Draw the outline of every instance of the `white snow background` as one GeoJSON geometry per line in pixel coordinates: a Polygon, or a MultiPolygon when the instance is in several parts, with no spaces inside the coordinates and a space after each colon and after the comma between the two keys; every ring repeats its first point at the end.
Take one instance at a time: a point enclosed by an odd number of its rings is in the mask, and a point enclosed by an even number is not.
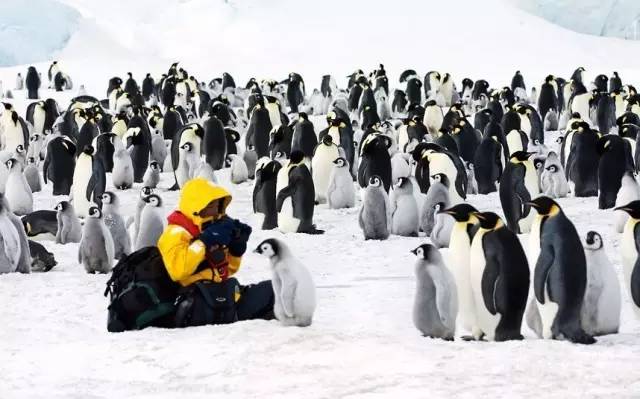
{"type": "MultiPolygon", "coordinates": [[[[602,337],[592,347],[538,339],[524,326],[526,341],[498,343],[429,340],[420,336],[411,321],[414,285],[412,249],[427,239],[392,237],[386,241],[364,241],[357,224],[357,209],[336,211],[317,206],[315,223],[327,232],[323,236],[287,235],[255,229],[249,244],[250,250],[266,237],[283,237],[299,259],[311,270],[318,288],[318,308],[311,328],[282,328],[277,322],[253,321],[178,330],[150,329],[111,335],[106,330],[106,300],[103,296],[107,276],[87,275],[77,261],[77,246],[42,242],[60,262],[50,273],[0,275],[0,398],[430,398],[529,397],[572,398],[603,397],[640,397],[640,321],[633,319],[628,291],[624,289],[621,334],[602,337]]],[[[384,62],[393,83],[404,68],[415,68],[421,75],[432,69],[452,73],[458,84],[465,77],[488,79],[495,88],[509,83],[516,68],[522,71],[528,85],[539,84],[548,73],[568,77],[576,66],[586,66],[588,78],[618,70],[625,82],[640,83],[640,68],[637,63],[640,43],[576,34],[527,14],[499,0],[441,2],[432,1],[304,2],[300,1],[128,0],[61,0],[82,15],[77,31],[56,57],[77,86],[84,84],[90,94],[104,98],[108,79],[132,71],[140,84],[147,71],[158,77],[175,60],[199,79],[207,81],[228,70],[241,86],[250,76],[284,79],[290,70],[302,73],[308,88],[319,87],[321,74],[333,73],[344,88],[346,75],[356,68],[369,70],[384,62]]],[[[597,198],[559,200],[581,235],[592,229],[600,232],[622,283],[618,236],[613,229],[613,211],[597,211],[597,198]]],[[[251,183],[232,186],[225,171],[218,178],[234,194],[230,215],[251,221],[251,183]]],[[[271,278],[265,259],[248,252],[237,277],[245,284],[271,278]]],[[[481,210],[501,211],[497,194],[470,197],[469,202],[481,210]]],[[[35,195],[35,209],[52,209],[61,198],[52,197],[50,185],[35,195]]],[[[133,215],[138,186],[120,193],[125,216],[133,215]]],[[[13,88],[16,72],[27,72],[24,65],[0,70],[5,89],[13,88]]],[[[13,103],[23,117],[28,102],[23,91],[14,91],[13,103]]],[[[54,97],[64,108],[74,93],[41,92],[42,98],[54,97]]],[[[175,207],[178,193],[161,191],[167,214],[175,207]]],[[[36,65],[45,77],[49,61],[36,65]]],[[[172,178],[165,174],[161,187],[169,187],[172,178]]],[[[315,118],[317,132],[323,127],[324,118],[315,118]]]]}

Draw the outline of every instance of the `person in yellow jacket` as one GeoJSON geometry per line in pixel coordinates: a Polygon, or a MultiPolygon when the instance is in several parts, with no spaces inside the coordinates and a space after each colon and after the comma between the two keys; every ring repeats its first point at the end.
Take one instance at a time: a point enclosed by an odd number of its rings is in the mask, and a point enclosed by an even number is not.
{"type": "Polygon", "coordinates": [[[168,217],[168,225],[159,239],[157,245],[168,273],[172,280],[178,283],[183,287],[177,300],[176,322],[179,327],[192,325],[221,324],[250,319],[273,319],[274,296],[271,281],[264,281],[257,284],[242,287],[233,276],[238,270],[247,247],[247,242],[251,233],[251,227],[226,215],[226,209],[232,198],[229,192],[222,187],[204,179],[197,178],[187,182],[182,189],[178,209],[168,217]]]}

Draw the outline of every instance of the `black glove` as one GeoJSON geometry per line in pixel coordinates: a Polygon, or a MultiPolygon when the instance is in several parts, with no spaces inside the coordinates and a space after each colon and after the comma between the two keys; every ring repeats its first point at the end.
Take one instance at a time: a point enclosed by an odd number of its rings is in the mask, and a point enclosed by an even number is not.
{"type": "Polygon", "coordinates": [[[228,245],[229,252],[232,256],[239,257],[243,255],[246,252],[248,240],[252,232],[252,228],[248,225],[245,224],[235,220],[234,235],[228,245]]]}
{"type": "Polygon", "coordinates": [[[222,220],[214,222],[207,226],[203,232],[199,235],[198,239],[204,243],[208,247],[216,245],[228,246],[232,239],[235,228],[234,220],[229,219],[222,219],[222,220]]]}

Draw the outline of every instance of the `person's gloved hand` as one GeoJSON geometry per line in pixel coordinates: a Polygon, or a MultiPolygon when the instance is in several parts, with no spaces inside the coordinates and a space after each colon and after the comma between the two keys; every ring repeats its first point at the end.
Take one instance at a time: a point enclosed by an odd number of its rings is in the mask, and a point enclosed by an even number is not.
{"type": "Polygon", "coordinates": [[[204,229],[199,236],[198,239],[204,243],[207,247],[211,247],[213,245],[217,245],[228,246],[231,241],[235,227],[234,221],[230,219],[223,219],[212,223],[204,229]]]}
{"type": "Polygon", "coordinates": [[[236,220],[235,225],[235,236],[231,240],[228,246],[229,252],[232,256],[239,257],[243,255],[246,251],[247,247],[247,242],[252,232],[252,228],[250,226],[240,222],[236,220]]]}

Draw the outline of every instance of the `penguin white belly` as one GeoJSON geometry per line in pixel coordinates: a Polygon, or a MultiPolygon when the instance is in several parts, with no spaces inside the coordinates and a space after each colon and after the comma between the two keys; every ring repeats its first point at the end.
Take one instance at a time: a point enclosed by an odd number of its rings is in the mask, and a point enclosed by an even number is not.
{"type": "Polygon", "coordinates": [[[36,106],[33,113],[33,133],[42,134],[44,133],[44,127],[45,119],[46,115],[44,110],[40,106],[36,106]]]}
{"type": "MultiPolygon", "coordinates": [[[[530,161],[526,161],[527,163],[526,171],[525,176],[525,186],[529,193],[532,199],[534,199],[540,195],[539,182],[537,172],[533,164],[529,165],[530,161]]],[[[531,207],[528,216],[522,219],[518,222],[522,233],[526,233],[530,232],[532,224],[535,219],[537,212],[531,207]]]]}
{"type": "MultiPolygon", "coordinates": [[[[485,306],[485,302],[482,291],[482,280],[486,264],[486,260],[482,243],[482,238],[486,232],[481,229],[477,232],[472,244],[470,252],[470,283],[473,294],[476,312],[476,319],[479,329],[484,333],[487,340],[491,341],[495,340],[495,331],[501,319],[501,314],[492,315],[485,306]]],[[[478,335],[475,339],[481,339],[478,335]]]]}
{"type": "Polygon", "coordinates": [[[312,176],[315,192],[315,199],[320,203],[326,203],[326,194],[330,179],[332,168],[333,170],[333,162],[340,156],[337,145],[329,147],[322,145],[315,154],[312,161],[312,176]]]}
{"type": "Polygon", "coordinates": [[[278,171],[276,183],[276,196],[278,195],[281,190],[288,186],[288,180],[289,182],[288,174],[289,170],[288,165],[283,165],[283,167],[278,171]]]}
{"type": "Polygon", "coordinates": [[[564,147],[564,165],[566,168],[569,157],[573,138],[573,137],[575,133],[574,132],[570,132],[565,136],[564,147]]]}
{"type": "Polygon", "coordinates": [[[636,141],[631,139],[632,138],[625,137],[624,139],[629,143],[631,147],[631,151],[632,157],[635,155],[636,151],[636,141]]]}
{"type": "Polygon", "coordinates": [[[334,182],[328,186],[334,190],[327,190],[327,200],[332,209],[349,208],[355,206],[355,187],[350,173],[345,168],[344,172],[334,170],[334,175],[330,179],[334,182]]]}
{"type": "Polygon", "coordinates": [[[456,282],[458,297],[459,308],[458,325],[471,332],[476,326],[475,303],[471,289],[469,263],[470,249],[470,245],[466,229],[466,225],[460,223],[456,223],[453,228],[451,237],[449,255],[450,260],[447,264],[456,282]]]}
{"type": "MultiPolygon", "coordinates": [[[[593,253],[587,258],[588,274],[588,280],[587,289],[583,306],[583,316],[585,312],[584,307],[589,303],[593,303],[595,314],[594,320],[587,320],[595,323],[593,331],[587,329],[588,333],[597,334],[617,333],[620,325],[621,300],[620,287],[615,271],[612,265],[602,250],[593,253]],[[596,297],[588,298],[590,294],[589,289],[592,285],[596,285],[598,289],[594,292],[600,294],[596,297]]],[[[583,326],[585,325],[585,321],[583,317],[583,326]]]]}
{"type": "Polygon", "coordinates": [[[340,140],[340,132],[338,127],[334,126],[330,126],[328,131],[328,135],[332,138],[332,142],[338,146],[340,146],[341,141],[340,140]]]}
{"type": "Polygon", "coordinates": [[[392,217],[392,233],[394,234],[406,236],[415,233],[417,235],[419,218],[417,204],[413,195],[407,195],[397,200],[397,208],[392,217]]]}
{"type": "Polygon", "coordinates": [[[582,119],[589,123],[593,127],[593,122],[590,117],[590,110],[589,101],[591,97],[591,93],[586,93],[579,95],[575,96],[572,103],[572,112],[577,112],[581,115],[582,119]]]}
{"type": "Polygon", "coordinates": [[[16,170],[10,173],[6,183],[6,188],[5,197],[9,204],[12,212],[18,215],[25,215],[33,212],[33,196],[30,188],[23,174],[16,170]]]}
{"type": "Polygon", "coordinates": [[[88,211],[90,206],[90,202],[87,198],[86,192],[89,181],[92,175],[92,163],[91,158],[86,158],[82,154],[79,159],[74,172],[72,188],[72,200],[77,216],[83,218],[88,216],[88,211]]]}
{"type": "Polygon", "coordinates": [[[510,152],[509,156],[514,153],[518,151],[523,151],[522,139],[521,138],[520,133],[516,130],[512,130],[512,131],[508,133],[506,138],[507,140],[507,144],[510,152]]]}
{"type": "Polygon", "coordinates": [[[190,177],[190,173],[189,172],[190,168],[188,158],[182,154],[183,156],[180,157],[180,162],[175,172],[177,182],[180,187],[183,187],[190,177]]]}
{"type": "Polygon", "coordinates": [[[531,135],[532,127],[528,116],[526,115],[522,116],[521,114],[520,118],[521,122],[521,130],[526,133],[529,138],[531,138],[531,135]]]}
{"type": "Polygon", "coordinates": [[[20,124],[15,125],[11,124],[11,125],[5,127],[4,137],[4,141],[5,145],[4,149],[10,151],[14,151],[18,145],[25,146],[23,133],[20,124]]]}
{"type": "MultiPolygon", "coordinates": [[[[634,230],[638,220],[630,218],[625,226],[625,228],[621,240],[621,250],[623,269],[625,290],[626,290],[631,297],[631,278],[636,261],[638,257],[638,253],[636,249],[634,235],[634,230]]],[[[632,303],[632,307],[637,317],[640,318],[640,309],[632,303]]]]}
{"type": "Polygon", "coordinates": [[[398,147],[403,151],[404,151],[407,144],[408,144],[409,140],[407,129],[407,126],[403,124],[397,131],[397,137],[398,147]]]}
{"type": "MultiPolygon", "coordinates": [[[[618,193],[616,200],[615,207],[619,207],[624,206],[633,201],[640,199],[640,186],[638,186],[634,179],[625,176],[622,181],[622,185],[618,193]]],[[[619,233],[623,233],[626,224],[629,219],[629,215],[623,211],[614,211],[616,227],[616,231],[619,233]]]]}
{"type": "Polygon", "coordinates": [[[424,125],[426,126],[430,134],[436,134],[440,130],[444,118],[443,117],[442,112],[440,108],[435,106],[430,106],[432,107],[427,107],[423,120],[424,125]]]}
{"type": "Polygon", "coordinates": [[[544,296],[545,304],[537,303],[541,318],[542,326],[542,334],[543,338],[548,339],[552,339],[552,331],[551,329],[557,313],[559,307],[557,303],[551,302],[549,298],[548,291],[547,282],[545,282],[544,289],[544,296]]]}
{"type": "Polygon", "coordinates": [[[455,184],[458,171],[457,169],[451,160],[446,154],[438,153],[431,153],[429,156],[429,171],[432,176],[439,173],[445,174],[448,178],[450,183],[449,188],[451,203],[452,206],[465,202],[456,189],[455,184]]]}
{"type": "Polygon", "coordinates": [[[272,127],[272,128],[278,126],[282,124],[280,116],[280,110],[278,104],[274,103],[267,102],[266,107],[268,111],[272,127]]]}
{"type": "Polygon", "coordinates": [[[293,216],[293,209],[292,198],[288,197],[283,202],[281,210],[278,214],[278,228],[284,233],[293,233],[297,232],[301,221],[293,216]]]}
{"type": "Polygon", "coordinates": [[[627,107],[625,103],[625,101],[621,95],[617,95],[619,96],[615,96],[615,109],[616,119],[617,119],[623,115],[626,111],[627,107]]]}

